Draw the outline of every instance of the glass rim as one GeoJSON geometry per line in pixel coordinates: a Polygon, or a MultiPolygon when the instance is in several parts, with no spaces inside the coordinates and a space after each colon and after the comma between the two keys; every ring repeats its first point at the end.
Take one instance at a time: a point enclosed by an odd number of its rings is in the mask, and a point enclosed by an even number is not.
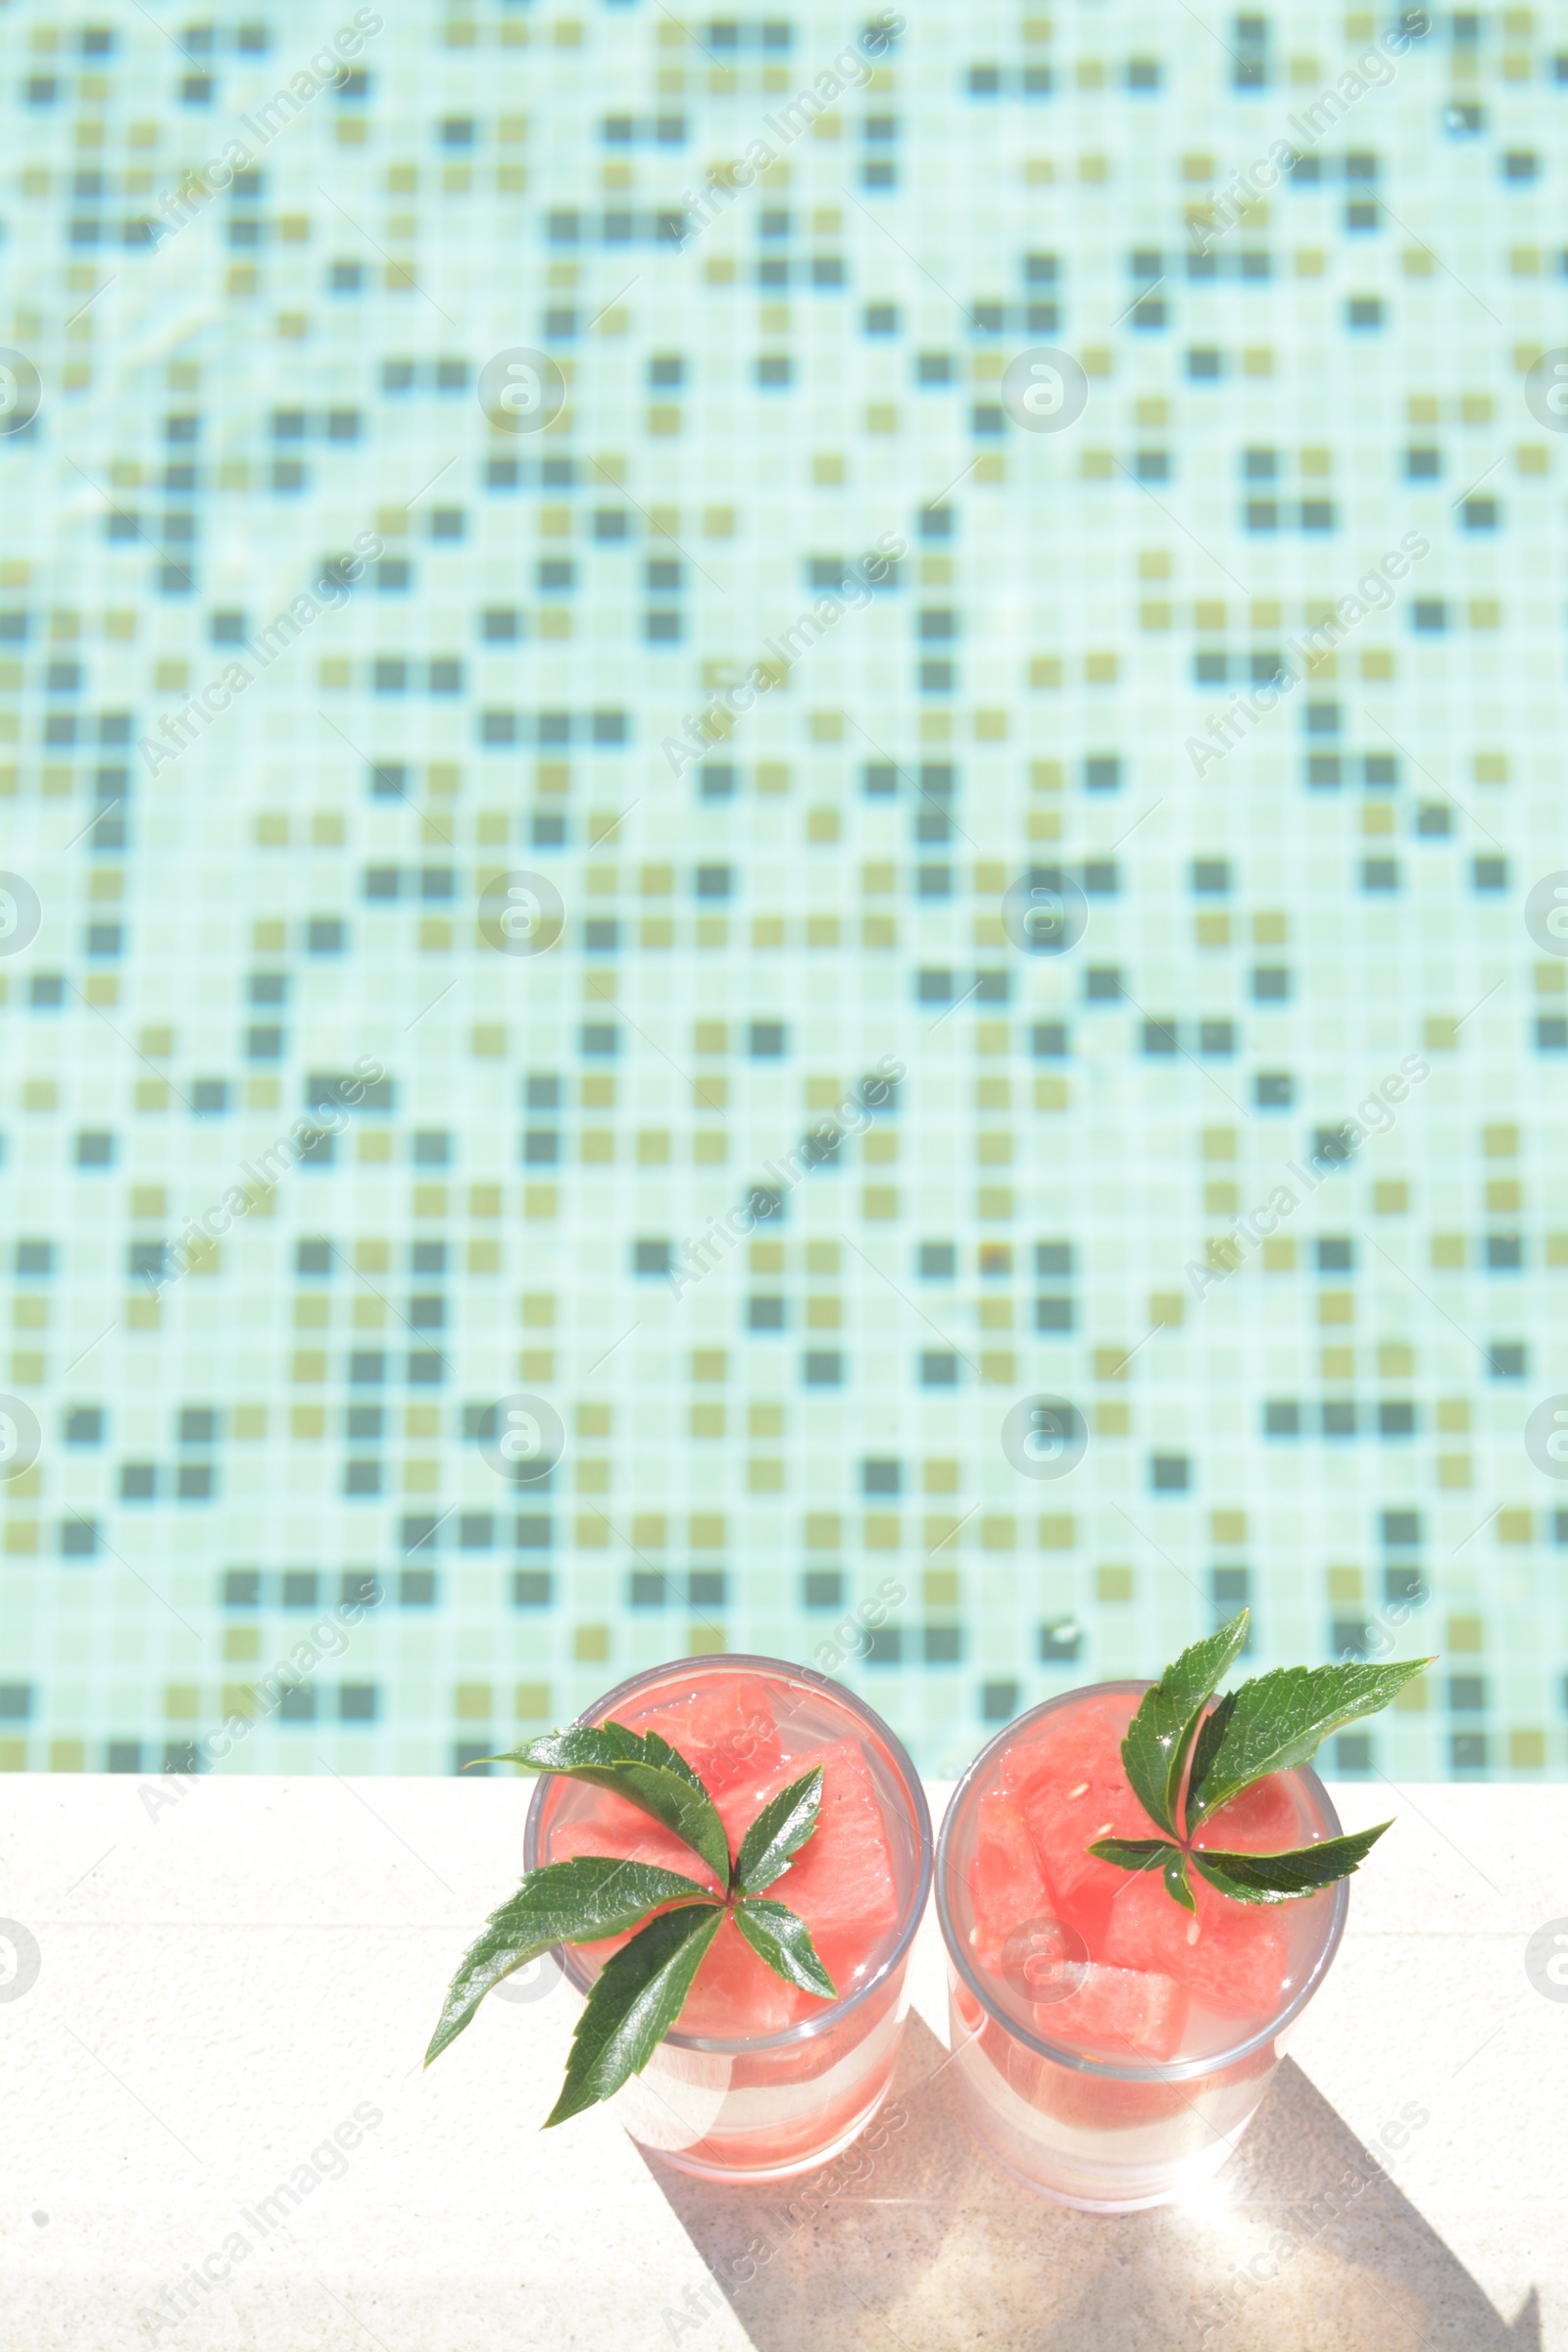
{"type": "MultiPolygon", "coordinates": [[[[999,2006],[956,1936],[948,1896],[948,1864],[961,1805],[978,1774],[1022,1729],[1070,1702],[1103,1694],[1143,1693],[1153,1686],[1149,1680],[1123,1679],[1083,1686],[1044,1701],[1015,1718],[974,1758],[955,1788],[944,1814],[937,1844],[935,1875],[936,1907],[942,1937],[949,1959],[984,2011],[1002,2030],[1033,2052],[1070,2070],[1117,2081],[1173,2082],[1218,2073],[1250,2055],[1280,2033],[1297,2016],[1320,1984],[1339,1948],[1348,1913],[1348,1880],[1342,1878],[1332,1886],[1332,1914],[1320,1949],[1301,1983],[1262,2026],[1230,2047],[1211,2055],[1163,2063],[1136,2064],[1094,2059],[1033,2033],[999,2006]]],[[[1328,1789],[1309,1763],[1290,1768],[1321,1808],[1329,1837],[1344,1834],[1328,1789]]]]}
{"type": "MultiPolygon", "coordinates": [[[[859,1719],[886,1747],[902,1783],[916,1842],[916,1883],[891,1950],[866,1983],[793,2026],[773,2034],[733,2036],[697,2035],[670,2031],[662,2040],[683,2050],[731,2056],[783,2048],[809,2040],[834,2027],[883,1987],[905,1960],[925,1910],[934,1876],[935,1839],[923,1785],[906,1748],[884,1720],[851,1690],[814,1670],[775,1657],[726,1652],[667,1661],[625,1680],[592,1703],[573,1720],[580,1726],[600,1722],[629,1695],[679,1674],[680,1670],[761,1673],[808,1685],[859,1719]]],[[[524,1830],[524,1872],[537,1868],[543,1812],[558,1775],[544,1775],[533,1792],[524,1830]]],[[[582,1973],[571,1946],[552,1947],[563,1975],[585,1997],[594,1982],[582,1973]]]]}

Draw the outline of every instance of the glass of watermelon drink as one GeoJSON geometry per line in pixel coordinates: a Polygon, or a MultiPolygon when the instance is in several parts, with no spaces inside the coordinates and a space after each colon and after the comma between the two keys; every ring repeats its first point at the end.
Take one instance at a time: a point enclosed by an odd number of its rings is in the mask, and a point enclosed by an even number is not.
{"type": "MultiPolygon", "coordinates": [[[[971,2128],[1007,2170],[1059,2203],[1111,2214],[1170,2202],[1225,2162],[1261,2100],[1282,2052],[1282,2034],[1322,1982],[1342,1936],[1349,1896],[1345,1879],[1309,1896],[1265,1906],[1225,1897],[1193,1873],[1196,1916],[1170,1898],[1157,1871],[1131,1873],[1085,1851],[1097,1837],[1150,1838],[1156,1831],[1129,1784],[1119,1746],[1148,1684],[1127,1681],[1076,1690],[1025,1713],[981,1753],[957,1788],[940,1832],[936,1899],[949,1957],[953,2070],[971,2128]]],[[[1280,1851],[1341,1834],[1336,1812],[1316,1773],[1303,1766],[1257,1783],[1208,1818],[1195,1842],[1231,1851],[1280,1851]]]]}
{"type": "MultiPolygon", "coordinates": [[[[770,1971],[726,1918],[702,1965],[678,2021],[645,2069],[616,2095],[620,2114],[635,2140],[696,2176],[731,2181],[779,2180],[825,2163],[860,2133],[887,2093],[903,2030],[907,1953],[931,1885],[932,1830],[922,1788],[906,1753],[885,1724],[847,1690],[809,1670],[766,1658],[719,1655],[663,1665],[617,1687],[578,1720],[658,1732],[685,1757],[710,1790],[735,1851],[745,1831],[772,1795],[820,1765],[825,1777],[816,1830],[770,1892],[805,1920],[838,1994],[830,2001],[795,1987],[770,1971]]],[[[581,1854],[624,1855],[714,1885],[701,1858],[651,1817],[612,1791],[555,1775],[538,1784],[525,1830],[526,1870],[581,1854]]],[[[558,1952],[569,1984],[584,1994],[626,1935],[558,1952]]]]}

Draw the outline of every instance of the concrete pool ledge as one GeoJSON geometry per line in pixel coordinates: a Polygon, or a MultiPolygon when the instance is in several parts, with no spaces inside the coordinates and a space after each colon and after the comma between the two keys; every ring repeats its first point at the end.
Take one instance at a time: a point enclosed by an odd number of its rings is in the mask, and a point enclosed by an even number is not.
{"type": "Polygon", "coordinates": [[[1568,1787],[1335,1784],[1347,1828],[1394,1815],[1396,1825],[1354,1884],[1346,1944],[1242,2150],[1197,2207],[1097,2222],[1033,2200],[971,2146],[946,2097],[946,1989],[933,1913],[921,1927],[894,2129],[877,2151],[770,2190],[713,2191],[643,2158],[605,2109],[542,2137],[575,2006],[547,1968],[485,2011],[427,2076],[419,2063],[453,1962],[519,1872],[526,1788],[515,1781],[219,1777],[193,1784],[40,1774],[6,1778],[0,1840],[0,2077],[8,2191],[0,2204],[0,2338],[25,2352],[126,2352],[151,2343],[204,2352],[522,2352],[556,2346],[811,2352],[1157,2352],[1211,2344],[1226,2352],[1568,2352],[1568,1998],[1546,1997],[1525,1973],[1530,1936],[1568,1913],[1568,1787]]]}

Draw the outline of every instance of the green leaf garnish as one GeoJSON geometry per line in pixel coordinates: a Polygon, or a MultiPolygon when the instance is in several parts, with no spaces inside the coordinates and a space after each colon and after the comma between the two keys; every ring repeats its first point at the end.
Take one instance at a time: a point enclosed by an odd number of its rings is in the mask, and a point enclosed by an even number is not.
{"type": "Polygon", "coordinates": [[[1349,1662],[1319,1668],[1279,1669],[1249,1681],[1209,1705],[1216,1685],[1245,1643],[1249,1613],[1245,1610],[1207,1640],[1188,1647],[1144,1696],[1121,1746],[1129,1783],[1147,1813],[1169,1834],[1168,1839],[1104,1838],[1088,1846],[1089,1853],[1133,1873],[1158,1868],[1170,1898],[1191,1913],[1197,1909],[1190,1869],[1232,1900],[1268,1904],[1308,1896],[1353,1872],[1390,1824],[1268,1855],[1195,1847],[1195,1833],[1222,1806],[1259,1782],[1309,1761],[1329,1734],[1389,1704],[1406,1685],[1436,1661],[1431,1657],[1379,1666],[1349,1662]],[[1184,1831],[1175,1826],[1180,1805],[1184,1831]]]}
{"type": "Polygon", "coordinates": [[[1092,1843],[1087,1850],[1094,1855],[1135,1873],[1157,1868],[1161,1874],[1166,1889],[1176,1901],[1189,1911],[1196,1911],[1196,1905],[1187,1872],[1187,1856],[1180,1846],[1163,1839],[1129,1839],[1106,1838],[1092,1843]]]}
{"type": "Polygon", "coordinates": [[[592,1986],[575,2031],[563,2090],[547,2127],[612,2095],[632,2074],[641,2071],[677,2019],[727,1911],[752,1949],[784,1981],[826,2000],[838,1991],[817,1954],[807,1923],[777,1900],[757,1898],[783,1874],[818,1825],[825,1768],[817,1767],[773,1797],[746,1831],[733,1870],[724,1825],[701,1778],[663,1738],[612,1723],[553,1731],[489,1761],[513,1762],[528,1773],[556,1772],[621,1794],[688,1844],[719,1881],[719,1890],[655,1865],[612,1856],[584,1855],[529,1873],[514,1896],[492,1914],[451,1984],[425,2065],[467,2028],[486,1992],[523,1963],[558,1945],[591,1943],[637,1927],[640,1931],[609,1959],[592,1986]]]}
{"type": "Polygon", "coordinates": [[[835,1998],[838,1990],[816,1952],[808,1924],[781,1903],[764,1898],[750,1898],[736,1904],[734,1915],[737,1928],[754,1950],[777,1975],[806,1990],[827,1998],[835,1998]]]}
{"type": "Polygon", "coordinates": [[[1196,1901],[1188,1874],[1188,1855],[1178,1847],[1168,1853],[1161,1868],[1165,1889],[1179,1905],[1192,1913],[1196,1913],[1196,1901]]]}
{"type": "Polygon", "coordinates": [[[1235,1702],[1235,1691],[1223,1694],[1208,1713],[1203,1716],[1193,1748],[1185,1811],[1185,1826],[1188,1836],[1192,1835],[1198,1825],[1195,1792],[1207,1777],[1228,1729],[1235,1702]]]}
{"type": "Polygon", "coordinates": [[[681,1755],[656,1733],[641,1735],[613,1722],[597,1727],[577,1726],[540,1736],[514,1750],[487,1761],[510,1761],[529,1772],[559,1772],[619,1793],[691,1846],[712,1870],[724,1891],[730,1886],[730,1854],[724,1827],[701,1779],[681,1755]]]}
{"type": "Polygon", "coordinates": [[[736,1859],[735,1877],[743,1896],[757,1895],[788,1870],[791,1858],[805,1843],[816,1827],[824,1777],[822,1766],[784,1788],[764,1808],[748,1829],[736,1859]]]}
{"type": "Polygon", "coordinates": [[[1159,1838],[1134,1839],[1106,1837],[1092,1843],[1087,1850],[1092,1854],[1135,1873],[1161,1866],[1166,1855],[1179,1850],[1167,1840],[1159,1838]]]}
{"type": "Polygon", "coordinates": [[[1201,1778],[1196,1769],[1188,1802],[1188,1835],[1220,1806],[1262,1778],[1308,1761],[1327,1736],[1353,1720],[1379,1711],[1434,1660],[1426,1658],[1383,1666],[1349,1662],[1318,1668],[1278,1669],[1244,1685],[1233,1694],[1222,1732],[1202,1759],[1201,1778]]]}
{"type": "Polygon", "coordinates": [[[455,1975],[423,2063],[427,2065],[467,2027],[485,1994],[516,1969],[562,1942],[589,1943],[634,1927],[656,1906],[681,1898],[710,1899],[710,1888],[653,1865],[612,1857],[585,1855],[529,1873],[514,1896],[493,1912],[455,1975]]]}
{"type": "Polygon", "coordinates": [[[1143,1697],[1121,1748],[1128,1779],[1145,1809],[1161,1829],[1175,1836],[1177,1801],[1192,1743],[1206,1702],[1246,1642],[1250,1612],[1245,1609],[1212,1636],[1185,1649],[1143,1697]]]}
{"type": "Polygon", "coordinates": [[[1317,1890],[1355,1871],[1371,1847],[1392,1824],[1388,1823],[1276,1855],[1219,1851],[1193,1846],[1188,1855],[1193,1867],[1217,1890],[1238,1900],[1265,1904],[1283,1902],[1317,1890]]]}
{"type": "Polygon", "coordinates": [[[656,2047],[677,2019],[699,1968],[722,1923],[725,1911],[717,1904],[702,1904],[659,1915],[611,1959],[593,1985],[575,2029],[563,2090],[545,2125],[549,2128],[611,2096],[646,2066],[656,2047]]]}

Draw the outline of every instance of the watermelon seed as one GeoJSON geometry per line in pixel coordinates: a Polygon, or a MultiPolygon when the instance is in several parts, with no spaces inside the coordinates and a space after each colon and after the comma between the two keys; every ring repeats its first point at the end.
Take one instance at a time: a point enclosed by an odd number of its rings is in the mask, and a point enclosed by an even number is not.
{"type": "Polygon", "coordinates": [[[1086,1793],[1090,1784],[1086,1782],[1068,1791],[1069,1799],[1076,1799],[1086,1793]]]}

